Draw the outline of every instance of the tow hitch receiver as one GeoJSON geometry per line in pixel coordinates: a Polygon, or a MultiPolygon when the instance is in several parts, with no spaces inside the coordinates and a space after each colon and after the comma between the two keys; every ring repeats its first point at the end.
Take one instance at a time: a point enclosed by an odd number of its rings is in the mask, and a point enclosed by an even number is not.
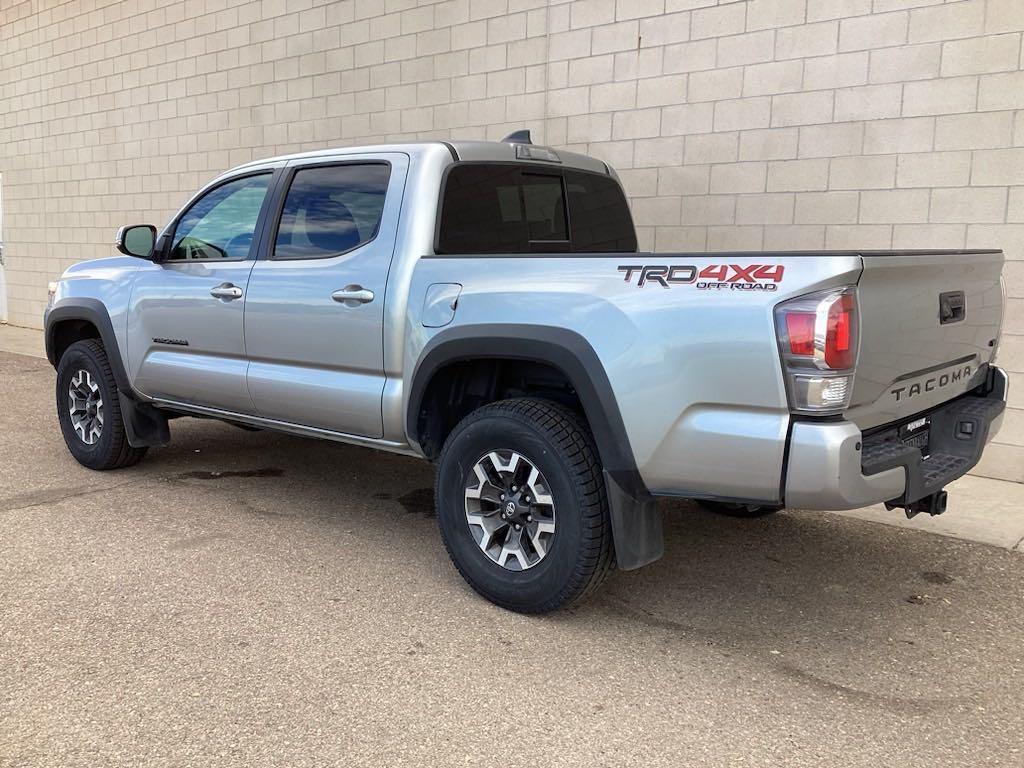
{"type": "Polygon", "coordinates": [[[917,500],[908,505],[893,504],[886,501],[885,507],[890,511],[897,508],[903,508],[908,519],[911,519],[921,513],[927,513],[932,516],[936,516],[945,512],[947,507],[947,491],[941,490],[917,500]]]}

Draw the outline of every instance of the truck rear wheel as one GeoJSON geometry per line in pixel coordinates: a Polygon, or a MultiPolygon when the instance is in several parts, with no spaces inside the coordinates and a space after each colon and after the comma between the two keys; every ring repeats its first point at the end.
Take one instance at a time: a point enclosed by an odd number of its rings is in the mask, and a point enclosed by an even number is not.
{"type": "Polygon", "coordinates": [[[63,354],[57,368],[56,401],[58,417],[64,439],[70,452],[79,463],[91,469],[102,470],[122,468],[136,464],[146,454],[146,448],[134,448],[128,442],[114,378],[106,353],[101,343],[88,338],[70,345],[63,354]]]}
{"type": "Polygon", "coordinates": [[[439,459],[435,494],[440,533],[455,567],[478,594],[506,609],[526,613],[541,613],[555,610],[594,591],[614,566],[606,492],[596,449],[585,425],[572,411],[555,403],[534,399],[513,399],[486,405],[464,418],[449,435],[439,459]]]}

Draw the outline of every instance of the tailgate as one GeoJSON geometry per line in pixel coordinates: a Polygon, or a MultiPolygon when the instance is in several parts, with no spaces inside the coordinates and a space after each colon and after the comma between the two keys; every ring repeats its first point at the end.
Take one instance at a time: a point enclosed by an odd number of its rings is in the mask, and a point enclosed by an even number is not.
{"type": "Polygon", "coordinates": [[[983,382],[985,365],[992,360],[1002,320],[1002,290],[1000,279],[1004,255],[999,251],[975,251],[967,252],[899,252],[862,254],[864,269],[857,288],[860,313],[860,350],[848,417],[864,430],[922,412],[967,391],[983,382]]]}

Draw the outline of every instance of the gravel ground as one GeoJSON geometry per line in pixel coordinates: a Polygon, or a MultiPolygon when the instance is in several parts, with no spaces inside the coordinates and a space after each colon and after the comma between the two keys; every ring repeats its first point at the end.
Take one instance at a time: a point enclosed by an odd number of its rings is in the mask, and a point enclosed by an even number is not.
{"type": "Polygon", "coordinates": [[[98,474],[79,467],[64,449],[53,412],[53,373],[45,360],[0,353],[0,591],[0,766],[200,765],[204,766],[443,765],[531,766],[790,765],[910,766],[1024,764],[1024,558],[1005,550],[826,514],[789,512],[750,522],[713,517],[682,501],[665,502],[666,557],[645,570],[616,573],[592,601],[548,617],[524,617],[499,610],[475,596],[448,563],[433,520],[429,464],[360,449],[183,418],[172,423],[173,443],[130,470],[98,474]]]}

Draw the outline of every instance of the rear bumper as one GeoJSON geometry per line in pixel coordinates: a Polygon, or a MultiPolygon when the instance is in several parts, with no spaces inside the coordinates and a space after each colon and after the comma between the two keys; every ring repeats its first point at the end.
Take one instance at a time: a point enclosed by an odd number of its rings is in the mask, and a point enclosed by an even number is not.
{"type": "Polygon", "coordinates": [[[943,404],[919,416],[928,416],[931,423],[927,459],[921,450],[906,446],[897,440],[898,424],[865,436],[853,422],[797,422],[792,426],[785,484],[785,505],[794,508],[829,510],[852,509],[884,502],[902,506],[941,490],[943,486],[965,474],[978,463],[985,446],[1001,426],[1006,401],[1007,379],[1005,372],[993,366],[983,389],[943,404]]]}

